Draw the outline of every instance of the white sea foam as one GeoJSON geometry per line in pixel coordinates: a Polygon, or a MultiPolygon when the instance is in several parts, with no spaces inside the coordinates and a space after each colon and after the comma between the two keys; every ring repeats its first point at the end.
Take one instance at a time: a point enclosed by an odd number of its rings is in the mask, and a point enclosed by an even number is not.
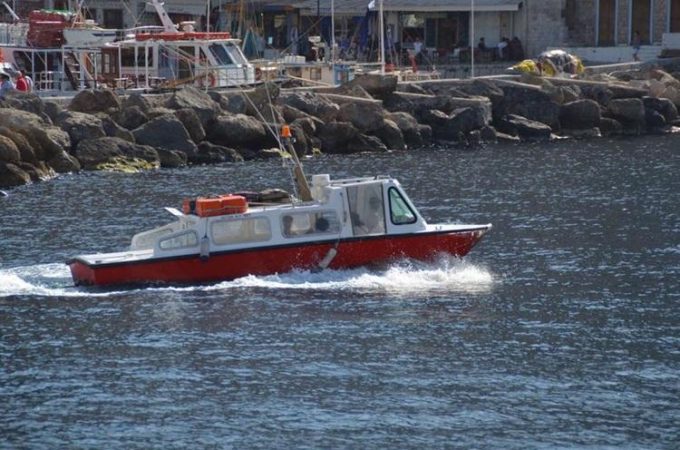
{"type": "Polygon", "coordinates": [[[20,267],[8,269],[0,269],[0,298],[17,295],[22,296],[69,297],[98,296],[109,296],[116,292],[92,292],[82,288],[76,288],[72,281],[68,267],[63,264],[55,263],[20,267]]]}
{"type": "MultiPolygon", "coordinates": [[[[454,259],[443,259],[434,263],[426,264],[407,262],[396,263],[382,270],[363,268],[347,270],[327,270],[317,273],[313,273],[307,270],[298,270],[283,274],[264,276],[247,276],[236,280],[207,285],[140,287],[142,291],[190,292],[253,288],[275,289],[342,290],[357,292],[385,292],[394,295],[408,295],[431,292],[483,292],[491,289],[495,281],[493,273],[483,266],[454,259]]],[[[0,270],[0,297],[15,295],[55,296],[63,297],[106,296],[117,295],[122,291],[81,288],[73,285],[68,268],[62,264],[48,264],[0,270]]]]}
{"type": "Polygon", "coordinates": [[[404,263],[396,264],[382,270],[370,270],[366,268],[347,270],[328,270],[318,273],[312,273],[308,271],[295,271],[284,274],[259,277],[249,276],[230,282],[221,283],[212,288],[247,287],[255,287],[277,289],[347,290],[356,291],[387,292],[394,294],[412,294],[422,292],[445,291],[484,291],[490,289],[494,282],[493,274],[483,266],[457,261],[442,260],[435,264],[420,264],[404,263]]]}

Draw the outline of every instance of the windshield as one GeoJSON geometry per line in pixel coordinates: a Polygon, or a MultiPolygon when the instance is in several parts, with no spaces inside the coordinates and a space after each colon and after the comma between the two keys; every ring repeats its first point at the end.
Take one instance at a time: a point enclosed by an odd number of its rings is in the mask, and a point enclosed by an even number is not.
{"type": "Polygon", "coordinates": [[[225,48],[222,44],[210,44],[210,51],[217,61],[218,65],[230,65],[234,64],[230,56],[225,48]]]}

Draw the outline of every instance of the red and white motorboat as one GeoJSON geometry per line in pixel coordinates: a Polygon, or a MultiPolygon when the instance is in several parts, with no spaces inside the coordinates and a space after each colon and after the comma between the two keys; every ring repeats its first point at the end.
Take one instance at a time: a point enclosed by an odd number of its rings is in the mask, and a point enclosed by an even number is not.
{"type": "MultiPolygon", "coordinates": [[[[328,175],[314,175],[306,194],[301,190],[302,200],[283,203],[250,202],[244,195],[227,195],[215,198],[199,198],[185,203],[182,211],[166,207],[178,219],[170,224],[134,236],[129,250],[120,252],[77,256],[67,262],[76,285],[110,285],[152,283],[195,283],[234,279],[248,275],[264,275],[289,272],[294,269],[343,269],[384,263],[403,258],[429,261],[444,253],[461,257],[467,254],[492,225],[428,224],[405,193],[397,180],[389,177],[370,177],[334,180],[328,175]]],[[[305,177],[300,170],[296,177],[305,177]]]]}

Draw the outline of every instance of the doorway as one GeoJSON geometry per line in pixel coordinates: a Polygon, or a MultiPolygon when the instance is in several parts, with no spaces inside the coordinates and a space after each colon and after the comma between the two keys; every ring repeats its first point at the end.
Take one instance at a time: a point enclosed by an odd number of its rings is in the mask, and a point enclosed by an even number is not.
{"type": "Polygon", "coordinates": [[[615,45],[616,2],[616,0],[599,0],[598,29],[599,30],[598,37],[598,46],[611,46],[615,45]]]}
{"type": "Polygon", "coordinates": [[[630,35],[633,36],[636,31],[640,33],[640,40],[642,44],[651,44],[651,38],[650,22],[651,14],[651,0],[632,0],[631,9],[631,26],[630,35]]]}

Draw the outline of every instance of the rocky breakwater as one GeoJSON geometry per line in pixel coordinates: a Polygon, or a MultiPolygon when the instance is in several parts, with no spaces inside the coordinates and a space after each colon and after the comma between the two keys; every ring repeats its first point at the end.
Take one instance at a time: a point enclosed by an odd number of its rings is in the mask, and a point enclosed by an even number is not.
{"type": "Polygon", "coordinates": [[[337,88],[311,89],[281,89],[272,83],[247,91],[205,92],[188,87],[171,93],[145,96],[138,94],[120,97],[111,91],[82,91],[65,106],[30,95],[18,94],[0,101],[0,187],[11,187],[52,177],[59,173],[83,170],[134,170],[240,161],[281,156],[274,134],[281,123],[289,123],[295,136],[294,145],[298,154],[403,151],[445,142],[450,148],[475,146],[483,142],[537,140],[546,141],[559,137],[588,137],[666,132],[679,125],[680,83],[676,72],[647,67],[644,71],[603,76],[598,74],[598,79],[546,79],[527,76],[498,79],[442,80],[411,84],[398,84],[394,76],[363,76],[337,88]]]}

